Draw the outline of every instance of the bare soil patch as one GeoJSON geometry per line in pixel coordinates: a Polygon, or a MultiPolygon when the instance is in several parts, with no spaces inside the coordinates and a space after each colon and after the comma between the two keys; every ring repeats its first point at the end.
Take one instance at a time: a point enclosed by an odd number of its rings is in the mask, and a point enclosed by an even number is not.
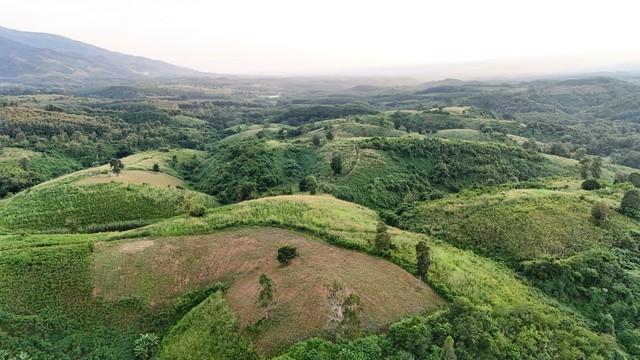
{"type": "Polygon", "coordinates": [[[260,274],[265,273],[274,281],[276,306],[266,327],[257,333],[249,335],[260,353],[270,355],[301,339],[325,334],[331,311],[326,289],[334,282],[340,283],[347,294],[354,293],[360,297],[364,305],[361,317],[363,330],[371,332],[381,330],[391,323],[407,316],[436,308],[444,302],[429,286],[390,262],[353,251],[336,248],[313,238],[291,231],[269,228],[247,228],[205,235],[146,240],[112,242],[97,244],[95,259],[95,295],[113,300],[130,297],[141,297],[154,306],[168,305],[186,290],[210,286],[217,281],[226,281],[230,286],[224,297],[237,316],[242,329],[257,323],[266,313],[256,304],[260,288],[258,281],[260,274]],[[288,266],[282,267],[276,259],[277,248],[284,245],[296,246],[300,255],[288,266]]]}

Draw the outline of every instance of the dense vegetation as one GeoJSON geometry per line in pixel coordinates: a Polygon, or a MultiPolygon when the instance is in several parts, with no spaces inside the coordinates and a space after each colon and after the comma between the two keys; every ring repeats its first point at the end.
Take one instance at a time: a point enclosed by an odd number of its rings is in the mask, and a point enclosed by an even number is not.
{"type": "MultiPolygon", "coordinates": [[[[0,97],[0,235],[0,276],[0,359],[28,355],[35,359],[103,358],[108,359],[156,358],[165,359],[258,359],[257,339],[269,331],[268,321],[242,326],[227,299],[229,284],[200,284],[166,303],[152,303],[144,295],[114,300],[96,286],[96,253],[109,241],[143,237],[136,246],[159,237],[201,234],[248,226],[287,228],[328,243],[390,261],[427,282],[447,304],[395,323],[384,332],[336,331],[292,345],[280,353],[279,360],[346,359],[623,359],[640,358],[640,244],[638,176],[640,164],[640,88],[637,81],[596,77],[509,83],[486,83],[449,80],[399,88],[293,79],[184,79],[66,89],[65,95],[27,88],[6,90],[13,95],[0,97]]],[[[145,279],[134,294],[150,292],[156,270],[135,268],[146,264],[129,253],[113,253],[145,279]]],[[[283,272],[307,264],[303,250],[281,255],[283,272]]],[[[359,298],[344,301],[346,323],[358,324],[359,298]]],[[[275,249],[268,258],[277,263],[275,249]]]]}

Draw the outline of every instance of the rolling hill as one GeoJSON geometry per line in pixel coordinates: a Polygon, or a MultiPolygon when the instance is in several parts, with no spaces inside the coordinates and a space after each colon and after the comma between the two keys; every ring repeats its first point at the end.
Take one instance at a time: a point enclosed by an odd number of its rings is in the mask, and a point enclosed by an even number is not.
{"type": "Polygon", "coordinates": [[[112,79],[203,76],[204,74],[188,69],[155,60],[114,52],[57,35],[42,33],[26,32],[0,27],[0,80],[41,84],[47,81],[86,81],[92,79],[112,79]]]}

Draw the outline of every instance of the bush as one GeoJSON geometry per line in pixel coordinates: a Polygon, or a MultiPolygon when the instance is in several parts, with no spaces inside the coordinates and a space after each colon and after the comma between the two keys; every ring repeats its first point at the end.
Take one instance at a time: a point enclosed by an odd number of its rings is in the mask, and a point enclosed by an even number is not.
{"type": "Polygon", "coordinates": [[[280,247],[277,252],[277,260],[283,265],[288,265],[294,258],[298,256],[297,248],[293,246],[288,245],[286,246],[280,247]]]}
{"type": "Polygon", "coordinates": [[[189,215],[193,217],[203,217],[206,213],[206,208],[203,206],[196,206],[189,211],[189,215]]]}
{"type": "Polygon", "coordinates": [[[602,187],[600,183],[596,180],[592,179],[588,179],[588,180],[583,181],[581,185],[582,189],[591,191],[592,190],[596,190],[601,188],[602,187]]]}
{"type": "Polygon", "coordinates": [[[594,220],[601,223],[606,221],[609,218],[611,211],[608,205],[603,202],[597,202],[593,204],[591,211],[591,215],[594,220]]]}
{"type": "Polygon", "coordinates": [[[635,186],[633,187],[639,188],[640,186],[640,173],[632,173],[628,175],[627,180],[633,184],[635,186]]]}
{"type": "Polygon", "coordinates": [[[155,163],[154,163],[152,167],[152,169],[154,172],[158,172],[160,171],[160,167],[159,164],[155,163]]]}
{"type": "Polygon", "coordinates": [[[309,191],[312,196],[316,193],[318,187],[318,183],[315,177],[311,175],[307,176],[300,181],[299,185],[300,191],[309,191]]]}
{"type": "Polygon", "coordinates": [[[636,189],[633,189],[626,191],[621,202],[620,209],[621,212],[630,215],[635,216],[640,213],[640,190],[636,189]]]}

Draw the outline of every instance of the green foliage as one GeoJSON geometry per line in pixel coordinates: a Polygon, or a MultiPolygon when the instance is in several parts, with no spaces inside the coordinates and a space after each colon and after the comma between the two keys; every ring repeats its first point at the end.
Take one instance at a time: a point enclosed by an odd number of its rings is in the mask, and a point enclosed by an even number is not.
{"type": "Polygon", "coordinates": [[[428,273],[429,268],[431,264],[430,248],[425,241],[421,241],[415,245],[416,253],[416,273],[421,279],[426,280],[428,273]]]}
{"type": "Polygon", "coordinates": [[[339,153],[334,153],[332,156],[330,165],[334,175],[340,175],[342,172],[343,167],[342,164],[342,155],[339,153]]]}
{"type": "Polygon", "coordinates": [[[587,179],[581,183],[581,187],[583,190],[587,190],[590,191],[600,189],[602,186],[597,180],[593,179],[587,179]]]}
{"type": "Polygon", "coordinates": [[[374,240],[374,244],[375,248],[378,252],[382,254],[386,254],[392,247],[392,243],[391,238],[387,230],[387,226],[382,222],[378,222],[376,229],[376,235],[374,240]]]}
{"type": "Polygon", "coordinates": [[[300,191],[304,192],[307,191],[312,195],[315,195],[316,192],[318,187],[318,182],[315,176],[311,175],[307,176],[306,176],[300,181],[299,185],[300,191]]]}
{"type": "Polygon", "coordinates": [[[78,231],[95,232],[99,230],[114,230],[143,225],[165,218],[186,213],[193,208],[215,206],[213,199],[205,195],[173,188],[160,188],[151,186],[114,183],[83,185],[62,182],[39,187],[18,194],[0,203],[0,226],[16,231],[20,230],[57,232],[65,232],[71,220],[78,231]]]}
{"type": "Polygon", "coordinates": [[[154,163],[152,167],[152,171],[157,172],[161,171],[160,170],[160,168],[159,164],[155,163],[154,163]]]}
{"type": "Polygon", "coordinates": [[[620,206],[620,211],[623,213],[633,217],[637,217],[640,216],[640,190],[636,189],[632,189],[627,191],[626,191],[622,199],[620,206]]]}
{"type": "Polygon", "coordinates": [[[626,180],[627,180],[632,183],[634,187],[639,188],[640,188],[640,173],[634,172],[630,174],[629,174],[626,180]]]}
{"type": "Polygon", "coordinates": [[[293,246],[288,245],[286,246],[280,247],[277,252],[277,260],[283,265],[288,265],[294,258],[298,256],[297,248],[293,246]]]}
{"type": "Polygon", "coordinates": [[[276,119],[279,122],[283,122],[292,125],[299,125],[315,121],[327,119],[333,119],[351,115],[368,114],[372,114],[376,113],[375,111],[360,105],[336,105],[332,106],[316,105],[318,106],[302,107],[292,107],[282,114],[276,119]]]}
{"type": "Polygon", "coordinates": [[[146,333],[141,335],[135,342],[133,351],[136,358],[142,360],[148,360],[152,359],[153,355],[156,351],[159,345],[160,339],[156,334],[152,333],[146,333]]]}
{"type": "Polygon", "coordinates": [[[598,201],[593,204],[591,211],[591,215],[594,220],[599,223],[603,223],[607,221],[610,217],[612,212],[611,211],[610,207],[605,203],[601,201],[598,201]]]}
{"type": "Polygon", "coordinates": [[[112,172],[117,175],[121,172],[124,167],[124,166],[123,162],[119,159],[114,159],[116,158],[109,160],[109,165],[111,169],[112,172]]]}
{"type": "Polygon", "coordinates": [[[216,145],[212,150],[210,157],[205,160],[195,176],[196,186],[199,190],[214,195],[223,202],[227,203],[244,200],[251,198],[247,192],[239,192],[243,184],[251,183],[255,184],[255,195],[281,193],[299,183],[319,162],[317,155],[308,148],[296,145],[282,144],[251,139],[216,145]]]}
{"type": "Polygon", "coordinates": [[[259,360],[258,356],[248,343],[240,336],[237,321],[232,312],[226,304],[221,292],[215,292],[201,303],[195,307],[188,313],[174,326],[170,330],[163,339],[157,359],[162,360],[198,360],[202,359],[221,360],[259,360]]]}

